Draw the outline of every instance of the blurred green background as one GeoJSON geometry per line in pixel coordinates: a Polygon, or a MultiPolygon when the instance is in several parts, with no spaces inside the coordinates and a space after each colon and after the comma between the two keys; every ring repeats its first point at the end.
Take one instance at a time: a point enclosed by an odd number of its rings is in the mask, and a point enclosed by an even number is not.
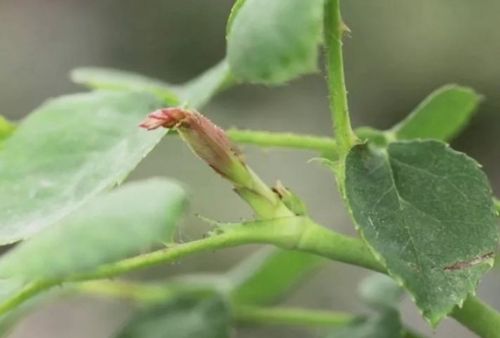
{"type": "MultiPolygon", "coordinates": [[[[1,113],[11,119],[20,119],[49,97],[82,90],[69,82],[67,75],[72,68],[91,65],[117,68],[142,73],[174,83],[187,80],[223,58],[225,22],[233,1],[229,0],[79,0],[0,0],[0,90],[1,113]]],[[[417,0],[344,0],[343,5],[344,19],[353,32],[345,43],[346,74],[354,126],[369,125],[382,128],[389,127],[404,116],[435,88],[447,83],[457,83],[473,87],[486,97],[466,132],[452,143],[455,148],[466,152],[482,163],[496,191],[500,194],[500,162],[498,149],[500,130],[500,67],[498,63],[500,52],[500,2],[496,0],[417,0]]],[[[329,135],[331,129],[323,74],[315,74],[292,82],[289,86],[274,88],[243,86],[231,90],[216,98],[203,112],[222,126],[311,133],[329,135]]],[[[132,175],[130,179],[159,175],[174,177],[186,183],[192,195],[191,215],[199,214],[216,220],[235,220],[252,216],[248,208],[233,195],[230,186],[199,161],[174,137],[167,137],[132,175]]],[[[353,233],[352,226],[340,202],[332,175],[318,164],[308,162],[315,154],[277,150],[265,151],[245,146],[248,162],[270,183],[279,178],[305,199],[314,218],[323,223],[347,233],[353,233]]],[[[74,298],[46,305],[21,323],[11,336],[15,338],[109,337],[130,313],[129,304],[89,298],[74,298]]],[[[357,300],[354,286],[367,273],[359,269],[332,262],[290,295],[289,304],[359,312],[364,310],[357,300]]],[[[255,248],[245,247],[189,258],[173,266],[163,267],[140,274],[156,277],[191,271],[224,271],[255,248]]],[[[474,337],[452,320],[447,320],[434,332],[429,330],[408,298],[404,303],[404,319],[409,325],[435,337],[474,337]]],[[[236,337],[317,337],[319,332],[285,328],[247,329],[237,330],[236,337]]],[[[481,284],[480,295],[496,308],[500,310],[499,271],[489,274],[481,284]]],[[[207,225],[190,215],[179,237],[185,241],[197,238],[207,230],[207,225]]]]}

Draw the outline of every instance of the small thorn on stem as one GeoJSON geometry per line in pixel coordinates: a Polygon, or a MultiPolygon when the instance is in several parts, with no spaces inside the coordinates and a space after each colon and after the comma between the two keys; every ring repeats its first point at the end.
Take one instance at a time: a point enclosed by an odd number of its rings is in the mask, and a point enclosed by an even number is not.
{"type": "Polygon", "coordinates": [[[351,30],[344,21],[341,21],[341,29],[342,35],[344,35],[350,38],[351,36],[352,31],[351,30]]]}

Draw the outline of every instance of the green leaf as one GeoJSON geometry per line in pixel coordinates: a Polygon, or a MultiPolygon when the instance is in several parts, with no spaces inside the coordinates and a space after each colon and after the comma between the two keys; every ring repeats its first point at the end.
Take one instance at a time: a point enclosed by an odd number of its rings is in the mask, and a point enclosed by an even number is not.
{"type": "Polygon", "coordinates": [[[70,74],[71,80],[77,84],[81,84],[93,89],[99,89],[119,91],[142,91],[150,93],[154,95],[167,104],[172,106],[179,104],[179,100],[175,91],[174,86],[166,83],[160,80],[150,78],[130,72],[106,68],[92,67],[83,67],[72,70],[70,74]]]}
{"type": "Polygon", "coordinates": [[[457,305],[461,305],[469,293],[473,293],[479,279],[491,267],[498,239],[497,221],[488,180],[475,161],[438,141],[429,141],[392,142],[386,150],[372,148],[365,144],[355,146],[348,155],[346,161],[346,195],[354,218],[363,236],[375,254],[386,266],[390,274],[402,283],[413,296],[417,305],[431,324],[435,325],[457,305]]]}
{"type": "Polygon", "coordinates": [[[239,12],[239,11],[245,2],[247,0],[236,0],[232,8],[231,9],[230,14],[227,21],[226,30],[226,37],[228,36],[235,18],[239,12]]]}
{"type": "Polygon", "coordinates": [[[387,275],[376,273],[364,279],[360,285],[359,291],[362,299],[369,305],[376,308],[396,308],[402,297],[404,290],[391,278],[387,275]]]}
{"type": "Polygon", "coordinates": [[[257,252],[227,274],[230,282],[234,287],[230,297],[237,303],[246,304],[266,304],[273,303],[281,298],[321,264],[324,260],[316,256],[295,251],[291,251],[272,249],[265,249],[257,252]]]}
{"type": "Polygon", "coordinates": [[[453,85],[446,85],[435,91],[429,96],[405,119],[391,130],[395,134],[397,139],[424,139],[429,138],[447,141],[459,133],[465,126],[476,109],[482,97],[470,88],[453,85]]]}
{"type": "Polygon", "coordinates": [[[187,104],[187,106],[197,108],[201,107],[207,103],[212,97],[220,91],[232,85],[233,79],[226,60],[223,60],[194,79],[189,81],[176,89],[177,93],[183,102],[187,104]]]}
{"type": "Polygon", "coordinates": [[[0,116],[0,147],[6,139],[12,135],[15,129],[16,128],[14,124],[5,119],[4,117],[0,116]]]}
{"type": "Polygon", "coordinates": [[[237,79],[252,83],[275,84],[280,84],[307,73],[317,71],[318,47],[322,40],[323,0],[272,0],[247,0],[235,4],[236,8],[230,18],[227,40],[227,54],[231,70],[237,79]]]}
{"type": "Polygon", "coordinates": [[[198,300],[196,299],[182,298],[176,299],[160,306],[145,311],[135,316],[114,338],[162,338],[166,337],[171,338],[229,338],[229,326],[230,318],[228,309],[225,303],[217,297],[198,300]]]}
{"type": "Polygon", "coordinates": [[[217,92],[232,84],[232,79],[227,62],[224,60],[194,79],[182,85],[174,85],[163,82],[161,80],[153,79],[137,74],[129,72],[104,68],[79,68],[72,71],[70,76],[73,82],[95,89],[102,89],[120,91],[141,91],[153,94],[165,104],[170,106],[187,105],[190,107],[198,108],[206,104],[217,92]]]}
{"type": "Polygon", "coordinates": [[[150,112],[160,107],[160,103],[150,95],[138,93],[95,92],[65,96],[49,101],[25,119],[14,134],[5,143],[0,155],[0,207],[2,211],[0,215],[0,244],[11,243],[30,236],[72,212],[89,199],[121,182],[127,175],[161,139],[165,131],[146,132],[138,127],[139,122],[150,112]]]}
{"type": "Polygon", "coordinates": [[[393,309],[388,309],[381,314],[370,318],[333,331],[327,338],[403,338],[403,329],[398,312],[393,309]]]}
{"type": "Polygon", "coordinates": [[[59,279],[71,274],[90,271],[101,265],[114,262],[140,253],[164,242],[171,242],[176,224],[185,206],[185,193],[178,184],[164,179],[151,179],[146,181],[131,183],[109,193],[99,196],[58,223],[19,245],[0,260],[0,276],[28,281],[44,279],[59,279]]]}

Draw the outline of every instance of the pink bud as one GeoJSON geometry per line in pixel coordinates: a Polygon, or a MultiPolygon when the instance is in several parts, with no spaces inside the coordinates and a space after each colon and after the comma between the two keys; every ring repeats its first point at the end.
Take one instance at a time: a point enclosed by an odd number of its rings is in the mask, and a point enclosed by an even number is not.
{"type": "Polygon", "coordinates": [[[152,130],[156,129],[160,127],[169,128],[174,128],[178,126],[183,120],[190,112],[186,110],[179,108],[163,108],[155,111],[149,114],[147,118],[141,122],[139,126],[148,130],[152,130]]]}
{"type": "Polygon", "coordinates": [[[223,130],[199,113],[195,111],[179,108],[165,108],[150,113],[146,119],[139,126],[151,131],[160,127],[169,128],[176,128],[181,136],[190,146],[195,153],[217,172],[237,184],[241,184],[248,174],[248,170],[239,151],[231,142],[223,130]]]}

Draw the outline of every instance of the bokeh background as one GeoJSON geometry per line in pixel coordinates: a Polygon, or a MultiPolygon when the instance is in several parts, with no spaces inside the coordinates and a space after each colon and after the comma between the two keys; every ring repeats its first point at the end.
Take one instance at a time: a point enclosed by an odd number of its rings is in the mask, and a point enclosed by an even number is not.
{"type": "MultiPolygon", "coordinates": [[[[83,90],[69,82],[67,74],[73,67],[94,65],[130,70],[175,83],[189,79],[223,58],[225,50],[224,29],[233,0],[0,0],[0,113],[12,119],[21,119],[47,98],[83,90]]],[[[484,167],[496,191],[500,193],[499,137],[500,133],[500,34],[500,2],[496,0],[422,0],[412,1],[390,0],[343,0],[344,19],[353,32],[345,43],[346,74],[354,125],[387,128],[402,118],[432,90],[446,83],[457,83],[471,86],[484,95],[485,99],[469,127],[452,145],[476,158],[484,167]]],[[[314,74],[277,88],[240,86],[217,97],[203,112],[221,125],[280,131],[291,131],[329,135],[330,123],[323,74],[314,74]]],[[[235,220],[252,216],[248,208],[233,195],[229,186],[202,164],[177,139],[168,137],[130,176],[130,180],[157,175],[175,177],[188,185],[192,194],[191,214],[199,214],[217,220],[235,220]]],[[[316,220],[347,233],[353,233],[352,226],[340,203],[332,175],[318,164],[308,162],[315,154],[277,150],[261,150],[245,146],[248,161],[269,183],[279,178],[305,199],[316,220]]],[[[80,297],[59,301],[43,306],[21,323],[10,337],[17,338],[109,337],[130,315],[130,305],[122,302],[80,297]]],[[[355,285],[367,272],[332,261],[290,295],[289,304],[359,312],[365,311],[357,299],[355,285]]],[[[248,247],[207,254],[187,259],[174,266],[166,266],[142,273],[154,277],[193,271],[224,271],[255,248],[248,247]]],[[[474,337],[452,320],[447,320],[435,331],[429,330],[408,298],[404,303],[403,317],[407,324],[435,337],[474,337]]],[[[264,337],[308,338],[320,336],[318,332],[286,328],[247,329],[236,331],[237,338],[264,337]]],[[[488,273],[480,288],[480,296],[500,310],[500,271],[488,273]]],[[[183,240],[195,239],[207,230],[207,226],[194,217],[189,217],[179,236],[183,240]]]]}

